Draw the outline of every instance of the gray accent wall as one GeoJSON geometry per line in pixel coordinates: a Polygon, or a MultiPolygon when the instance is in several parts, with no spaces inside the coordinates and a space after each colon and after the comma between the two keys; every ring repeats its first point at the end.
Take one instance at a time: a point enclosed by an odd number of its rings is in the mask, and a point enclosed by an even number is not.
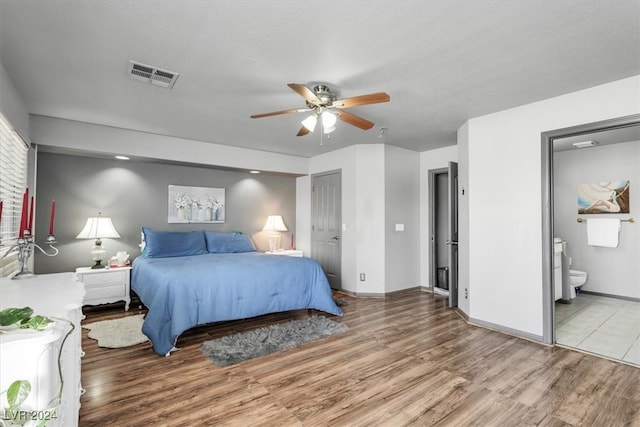
{"type": "Polygon", "coordinates": [[[281,214],[289,231],[282,233],[282,246],[288,249],[291,235],[295,232],[296,216],[296,182],[294,176],[258,174],[163,163],[124,161],[39,152],[37,163],[37,199],[35,227],[37,242],[42,245],[48,229],[51,200],[56,200],[55,229],[60,255],[50,258],[36,252],[34,270],[38,274],[73,271],[78,267],[92,265],[90,251],[93,245],[93,240],[79,240],[75,238],[90,216],[96,216],[99,211],[105,216],[110,217],[122,238],[118,239],[103,239],[110,257],[117,251],[127,251],[132,259],[139,255],[140,231],[143,226],[159,230],[184,231],[192,230],[239,231],[251,235],[259,251],[268,250],[268,232],[261,231],[268,215],[281,214]],[[222,224],[168,224],[168,185],[176,185],[226,188],[226,222],[222,224]]]}

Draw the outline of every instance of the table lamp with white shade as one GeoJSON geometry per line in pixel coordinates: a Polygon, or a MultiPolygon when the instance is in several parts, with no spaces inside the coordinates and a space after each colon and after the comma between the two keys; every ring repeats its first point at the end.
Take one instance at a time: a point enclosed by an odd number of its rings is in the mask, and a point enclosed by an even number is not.
{"type": "Polygon", "coordinates": [[[107,254],[106,249],[102,242],[101,238],[119,238],[121,237],[116,230],[112,222],[111,218],[101,216],[101,212],[99,212],[97,217],[92,217],[88,218],[86,223],[81,232],[77,235],[76,239],[95,239],[95,243],[91,251],[92,260],[96,263],[90,268],[95,269],[105,268],[105,265],[102,265],[102,261],[107,258],[107,254]]]}
{"type": "Polygon", "coordinates": [[[284,223],[281,215],[270,215],[268,217],[264,227],[263,226],[263,231],[270,231],[274,232],[269,236],[269,247],[271,252],[281,250],[281,234],[278,232],[287,231],[288,230],[284,223]]]}

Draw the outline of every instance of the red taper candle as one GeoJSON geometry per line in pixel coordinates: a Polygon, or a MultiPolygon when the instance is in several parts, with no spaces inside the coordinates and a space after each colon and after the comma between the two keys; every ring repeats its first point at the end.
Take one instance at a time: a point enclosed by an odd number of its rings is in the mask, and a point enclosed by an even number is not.
{"type": "Polygon", "coordinates": [[[27,227],[32,235],[33,235],[33,225],[34,209],[35,199],[34,201],[34,196],[31,197],[31,202],[30,209],[28,225],[27,227]]]}
{"type": "Polygon", "coordinates": [[[23,199],[21,215],[21,219],[19,232],[19,236],[20,238],[24,237],[24,229],[26,228],[27,224],[27,220],[28,198],[28,187],[23,195],[23,199]]]}
{"type": "Polygon", "coordinates": [[[54,227],[55,207],[55,200],[52,200],[50,216],[49,233],[49,235],[53,235],[54,233],[54,227]]]}

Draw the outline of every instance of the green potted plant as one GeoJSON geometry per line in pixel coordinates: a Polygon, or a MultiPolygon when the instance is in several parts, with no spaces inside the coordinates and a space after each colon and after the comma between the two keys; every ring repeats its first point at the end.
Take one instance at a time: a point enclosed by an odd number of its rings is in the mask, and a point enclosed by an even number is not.
{"type": "Polygon", "coordinates": [[[31,390],[31,384],[26,380],[17,380],[11,383],[7,390],[1,391],[0,395],[5,393],[8,406],[0,411],[0,426],[32,426],[43,427],[51,420],[57,418],[57,412],[60,405],[64,383],[62,373],[61,359],[62,349],[67,339],[75,327],[72,323],[64,319],[34,315],[31,307],[22,308],[8,308],[0,311],[0,333],[10,333],[15,330],[26,329],[38,331],[43,331],[55,320],[66,323],[72,327],[64,337],[59,351],[57,360],[60,383],[57,395],[53,397],[45,409],[41,410],[26,409],[21,406],[27,398],[31,390]]]}

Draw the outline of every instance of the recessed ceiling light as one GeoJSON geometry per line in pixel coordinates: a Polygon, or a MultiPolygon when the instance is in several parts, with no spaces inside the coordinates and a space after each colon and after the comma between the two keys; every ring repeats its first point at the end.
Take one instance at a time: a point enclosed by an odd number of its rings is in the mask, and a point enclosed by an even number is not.
{"type": "Polygon", "coordinates": [[[258,174],[261,172],[256,170],[251,170],[250,173],[253,174],[258,174]]]}
{"type": "Polygon", "coordinates": [[[572,144],[574,147],[579,148],[583,148],[595,146],[597,143],[597,141],[592,141],[594,140],[590,141],[586,141],[576,142],[572,144]]]}
{"type": "Polygon", "coordinates": [[[130,158],[126,156],[118,155],[116,155],[115,158],[119,160],[130,160],[130,158]]]}

